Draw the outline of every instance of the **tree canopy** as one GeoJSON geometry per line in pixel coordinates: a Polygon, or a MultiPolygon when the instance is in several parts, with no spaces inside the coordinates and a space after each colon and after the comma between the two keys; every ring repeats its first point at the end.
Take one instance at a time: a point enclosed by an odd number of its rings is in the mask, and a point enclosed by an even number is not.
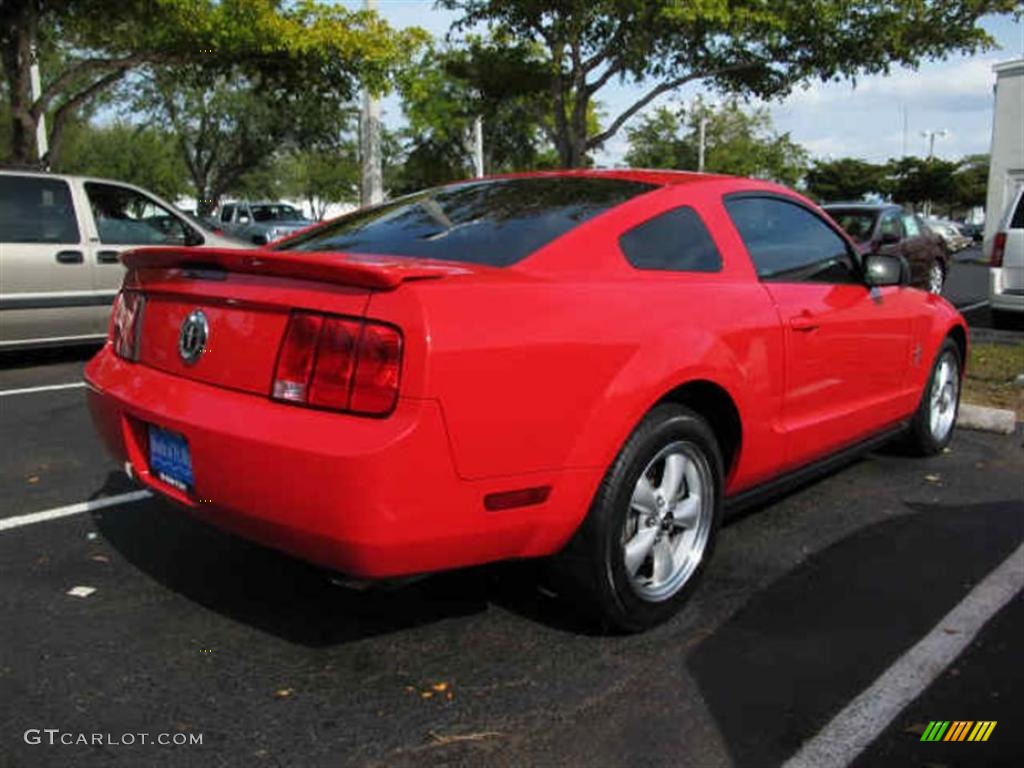
{"type": "Polygon", "coordinates": [[[206,71],[239,67],[295,86],[301,84],[342,99],[352,96],[357,81],[377,91],[383,88],[396,63],[425,39],[420,30],[392,31],[376,14],[305,0],[296,3],[268,0],[6,0],[0,6],[0,53],[6,80],[5,93],[11,122],[11,160],[16,163],[58,162],[65,126],[82,109],[142,65],[201,64],[206,71]],[[44,114],[49,118],[49,158],[36,158],[35,130],[44,114]],[[41,96],[31,98],[30,69],[35,55],[44,60],[41,96]]]}
{"type": "Polygon", "coordinates": [[[642,118],[635,128],[627,129],[629,149],[625,157],[628,164],[637,167],[697,170],[700,123],[705,122],[705,171],[770,179],[792,186],[802,178],[807,162],[807,152],[786,134],[775,133],[768,111],[763,108],[744,110],[737,99],[731,99],[717,108],[697,99],[688,109],[676,112],[666,107],[660,107],[642,118]]]}
{"type": "Polygon", "coordinates": [[[725,92],[768,98],[784,94],[800,83],[884,72],[896,65],[916,66],[923,60],[956,52],[971,53],[992,45],[991,37],[976,23],[984,14],[1013,12],[1017,7],[1016,0],[837,0],[785,0],[769,3],[757,0],[440,0],[440,6],[461,12],[455,31],[486,23],[496,33],[542,49],[550,113],[555,117],[548,134],[564,167],[580,167],[588,154],[616,134],[630,118],[659,96],[694,81],[725,92]],[[637,85],[638,97],[596,132],[588,127],[587,111],[599,92],[614,79],[637,85]]]}

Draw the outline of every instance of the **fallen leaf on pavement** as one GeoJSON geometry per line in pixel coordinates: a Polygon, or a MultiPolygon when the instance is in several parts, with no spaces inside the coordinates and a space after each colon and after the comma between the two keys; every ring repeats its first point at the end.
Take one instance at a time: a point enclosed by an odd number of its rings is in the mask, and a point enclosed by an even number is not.
{"type": "Polygon", "coordinates": [[[82,598],[88,597],[96,592],[96,588],[88,586],[76,586],[67,591],[66,595],[82,598]]]}
{"type": "Polygon", "coordinates": [[[293,689],[289,688],[282,688],[274,692],[274,697],[278,699],[285,699],[290,697],[294,693],[293,689]]]}

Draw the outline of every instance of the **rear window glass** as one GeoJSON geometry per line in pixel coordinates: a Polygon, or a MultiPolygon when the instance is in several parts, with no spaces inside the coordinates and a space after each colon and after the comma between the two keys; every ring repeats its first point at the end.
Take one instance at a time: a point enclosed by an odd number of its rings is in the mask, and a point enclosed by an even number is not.
{"type": "Polygon", "coordinates": [[[63,180],[33,177],[0,175],[0,241],[15,243],[78,243],[80,239],[75,213],[69,188],[63,180]]]}
{"type": "Polygon", "coordinates": [[[688,207],[680,207],[657,216],[628,231],[620,237],[620,246],[630,264],[638,269],[680,271],[715,272],[721,270],[721,257],[705,226],[696,211],[688,207]]]}
{"type": "Polygon", "coordinates": [[[654,188],[648,184],[617,179],[588,177],[543,177],[473,182],[419,192],[386,204],[347,215],[280,245],[282,250],[337,251],[430,258],[498,266],[511,265],[592,217],[654,188]]]}

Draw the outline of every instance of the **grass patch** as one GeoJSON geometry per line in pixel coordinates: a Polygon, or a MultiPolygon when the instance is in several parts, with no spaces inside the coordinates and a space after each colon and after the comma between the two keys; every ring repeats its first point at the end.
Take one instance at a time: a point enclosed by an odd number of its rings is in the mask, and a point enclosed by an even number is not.
{"type": "Polygon", "coordinates": [[[1024,420],[1024,389],[1015,383],[1016,377],[1024,372],[1024,344],[1003,344],[985,343],[971,345],[966,377],[964,383],[963,400],[968,403],[1012,410],[1016,412],[1018,420],[1024,420]]]}

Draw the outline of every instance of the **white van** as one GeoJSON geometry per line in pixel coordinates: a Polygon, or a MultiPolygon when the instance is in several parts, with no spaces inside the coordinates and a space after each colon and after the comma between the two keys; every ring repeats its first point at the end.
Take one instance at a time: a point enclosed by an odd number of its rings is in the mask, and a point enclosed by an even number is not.
{"type": "Polygon", "coordinates": [[[161,244],[237,248],[242,244],[213,234],[162,199],[133,185],[103,179],[34,172],[0,170],[0,349],[99,342],[105,337],[111,304],[125,274],[118,255],[127,248],[161,244]]]}
{"type": "Polygon", "coordinates": [[[1018,191],[1003,215],[992,241],[989,257],[990,271],[989,300],[993,315],[993,321],[997,326],[1010,323],[1011,318],[1007,317],[1010,312],[1019,315],[1024,314],[1024,185],[1018,191]]]}

